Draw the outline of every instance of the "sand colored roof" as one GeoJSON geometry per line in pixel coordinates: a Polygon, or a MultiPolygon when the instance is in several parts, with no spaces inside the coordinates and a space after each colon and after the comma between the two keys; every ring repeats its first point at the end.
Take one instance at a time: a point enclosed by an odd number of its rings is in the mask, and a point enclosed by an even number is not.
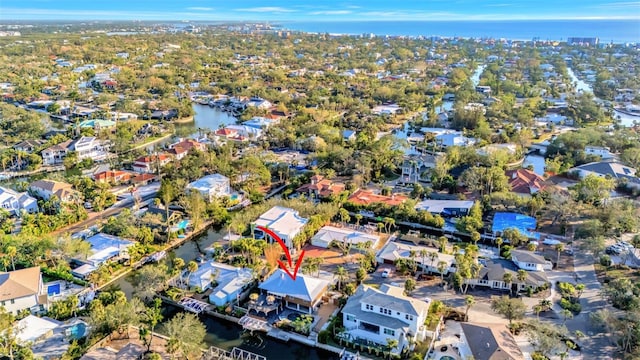
{"type": "Polygon", "coordinates": [[[399,205],[403,203],[407,200],[407,197],[399,195],[394,195],[388,196],[377,194],[370,190],[359,189],[349,197],[348,201],[354,204],[367,205],[378,203],[382,203],[391,206],[395,206],[399,205]]]}
{"type": "Polygon", "coordinates": [[[0,301],[9,300],[38,294],[40,289],[40,267],[33,267],[9,272],[0,272],[0,301]]]}
{"type": "Polygon", "coordinates": [[[72,185],[67,183],[50,180],[38,180],[31,183],[29,187],[36,187],[50,192],[55,193],[61,190],[65,190],[69,191],[72,190],[72,185]]]}

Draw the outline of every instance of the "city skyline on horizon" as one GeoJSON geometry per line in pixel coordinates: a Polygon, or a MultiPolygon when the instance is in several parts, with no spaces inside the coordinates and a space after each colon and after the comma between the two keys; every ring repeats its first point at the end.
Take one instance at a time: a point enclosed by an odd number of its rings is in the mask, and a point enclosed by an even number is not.
{"type": "Polygon", "coordinates": [[[329,1],[321,5],[309,5],[299,1],[272,0],[267,4],[257,0],[243,0],[230,4],[214,3],[201,0],[186,0],[180,3],[164,1],[140,1],[132,3],[122,0],[114,0],[109,3],[91,3],[75,0],[25,0],[18,4],[14,3],[9,6],[0,2],[0,21],[19,20],[170,20],[217,21],[281,21],[286,22],[307,21],[449,21],[562,20],[598,19],[617,20],[639,20],[640,27],[640,1],[617,1],[585,0],[577,3],[573,0],[542,0],[535,2],[515,0],[488,0],[479,2],[472,0],[431,0],[427,2],[419,0],[408,0],[398,4],[390,4],[385,1],[373,0],[366,2],[361,0],[345,1],[329,1]]]}

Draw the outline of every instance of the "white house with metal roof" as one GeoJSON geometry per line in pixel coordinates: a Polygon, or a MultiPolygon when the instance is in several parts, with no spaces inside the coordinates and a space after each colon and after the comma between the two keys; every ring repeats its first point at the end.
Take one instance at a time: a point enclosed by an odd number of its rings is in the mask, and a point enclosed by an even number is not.
{"type": "Polygon", "coordinates": [[[91,245],[90,254],[86,259],[74,259],[75,262],[81,264],[80,266],[72,270],[72,274],[83,279],[103,264],[109,261],[120,258],[126,258],[128,255],[127,249],[135,244],[134,242],[112,235],[102,233],[98,233],[85,240],[87,242],[91,245]]]}
{"type": "Polygon", "coordinates": [[[29,213],[33,213],[38,211],[37,200],[25,192],[19,193],[13,190],[4,187],[0,187],[0,207],[8,212],[12,215],[19,216],[22,210],[24,210],[29,213]]]}
{"type": "Polygon", "coordinates": [[[387,339],[392,338],[398,340],[398,346],[394,352],[400,352],[404,347],[409,345],[409,341],[423,341],[428,334],[424,324],[428,313],[430,301],[425,301],[406,296],[403,288],[383,284],[379,290],[365,285],[360,285],[353,296],[349,298],[343,310],[343,322],[346,332],[351,339],[365,339],[383,345],[387,345],[387,339]]]}
{"type": "Polygon", "coordinates": [[[378,235],[365,233],[346,227],[341,228],[332,226],[325,226],[319,230],[317,234],[312,237],[311,244],[315,246],[327,248],[330,247],[332,242],[345,243],[355,246],[360,243],[370,243],[370,248],[375,248],[380,238],[378,235]]]}
{"type": "Polygon", "coordinates": [[[251,270],[246,268],[240,268],[212,261],[200,264],[198,270],[188,276],[188,283],[191,288],[197,287],[204,291],[212,288],[212,290],[209,296],[209,301],[216,306],[222,306],[237,299],[241,292],[247,288],[254,280],[253,275],[251,270]]]}
{"type": "MultiPolygon", "coordinates": [[[[260,216],[254,223],[257,226],[262,226],[267,228],[277,234],[285,243],[289,249],[294,248],[293,239],[302,232],[302,230],[308,221],[308,219],[300,217],[298,212],[293,209],[280,206],[275,206],[260,216]]],[[[255,231],[256,236],[268,236],[258,229],[255,230],[255,231]]]]}
{"type": "Polygon", "coordinates": [[[205,199],[212,200],[217,197],[225,197],[231,195],[230,179],[220,174],[212,174],[203,177],[193,182],[189,183],[186,187],[187,191],[195,190],[201,193],[205,199]]]}
{"type": "Polygon", "coordinates": [[[282,269],[277,269],[272,275],[259,285],[259,289],[281,301],[284,306],[294,310],[307,313],[311,313],[317,310],[318,306],[327,290],[330,283],[330,281],[298,273],[295,281],[282,269]]]}
{"type": "Polygon", "coordinates": [[[553,266],[552,262],[547,260],[542,256],[529,251],[519,250],[513,250],[510,252],[513,263],[521,269],[532,271],[539,271],[552,270],[553,266]]]}

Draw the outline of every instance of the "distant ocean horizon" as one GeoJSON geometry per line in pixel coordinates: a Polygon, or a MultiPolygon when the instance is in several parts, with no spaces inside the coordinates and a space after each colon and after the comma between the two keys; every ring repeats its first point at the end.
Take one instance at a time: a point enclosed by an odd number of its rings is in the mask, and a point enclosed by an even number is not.
{"type": "Polygon", "coordinates": [[[483,38],[502,38],[514,40],[546,40],[565,41],[570,37],[597,37],[601,43],[640,43],[640,19],[638,20],[521,20],[499,21],[328,21],[306,22],[279,22],[285,29],[310,33],[322,33],[355,35],[368,34],[396,36],[405,36],[483,38]]]}

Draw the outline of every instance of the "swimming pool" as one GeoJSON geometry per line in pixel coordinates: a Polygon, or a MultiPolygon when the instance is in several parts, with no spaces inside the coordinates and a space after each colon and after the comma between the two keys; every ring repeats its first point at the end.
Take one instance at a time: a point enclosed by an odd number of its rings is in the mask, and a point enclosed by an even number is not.
{"type": "Polygon", "coordinates": [[[442,356],[438,359],[441,360],[456,360],[453,357],[446,355],[442,356]]]}
{"type": "Polygon", "coordinates": [[[237,201],[239,197],[238,194],[233,194],[230,196],[230,200],[235,201],[236,199],[237,201]]]}
{"type": "Polygon", "coordinates": [[[73,339],[79,339],[85,336],[87,332],[87,325],[81,322],[71,326],[67,331],[69,336],[73,339]]]}
{"type": "Polygon", "coordinates": [[[186,229],[189,223],[189,221],[187,220],[181,220],[176,226],[177,229],[186,229]]]}

